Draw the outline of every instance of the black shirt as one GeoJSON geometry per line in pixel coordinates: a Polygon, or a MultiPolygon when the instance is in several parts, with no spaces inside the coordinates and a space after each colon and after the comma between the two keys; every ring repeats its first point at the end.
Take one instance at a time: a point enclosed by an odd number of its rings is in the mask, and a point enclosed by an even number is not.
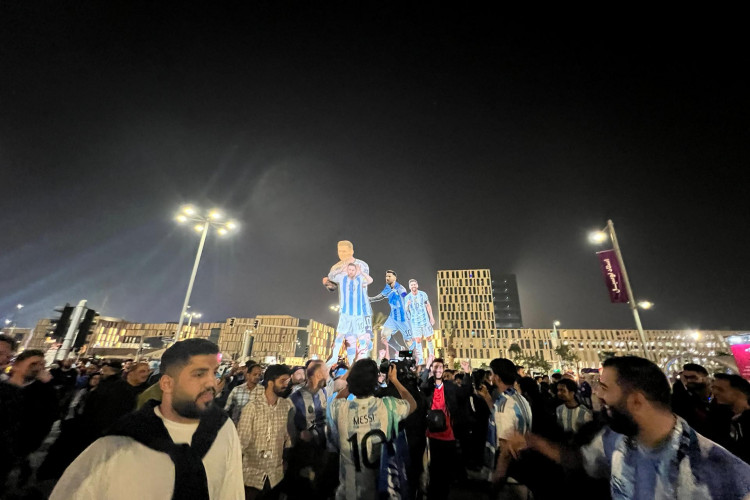
{"type": "Polygon", "coordinates": [[[20,430],[21,436],[20,441],[20,456],[25,456],[36,450],[50,431],[53,424],[59,417],[58,401],[55,390],[50,383],[44,383],[37,380],[21,389],[21,421],[20,430]]]}
{"type": "Polygon", "coordinates": [[[728,450],[747,463],[750,463],[750,410],[747,410],[742,413],[733,417],[729,423],[728,430],[728,434],[725,441],[725,445],[728,450]]]}

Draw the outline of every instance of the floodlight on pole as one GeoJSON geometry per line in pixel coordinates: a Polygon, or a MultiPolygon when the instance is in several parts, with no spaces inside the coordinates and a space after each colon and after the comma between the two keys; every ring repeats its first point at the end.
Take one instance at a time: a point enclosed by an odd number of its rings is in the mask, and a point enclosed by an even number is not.
{"type": "Polygon", "coordinates": [[[645,300],[641,301],[640,300],[637,304],[641,309],[648,310],[652,308],[653,308],[654,304],[652,302],[645,300]]]}
{"type": "Polygon", "coordinates": [[[638,311],[638,304],[635,299],[629,280],[621,250],[617,238],[612,220],[608,220],[605,228],[599,231],[590,233],[589,239],[592,243],[601,244],[609,238],[611,240],[616,257],[622,272],[622,276],[628,298],[628,303],[632,311],[641,343],[644,358],[651,359],[646,343],[645,334],[643,329],[638,311]]]}
{"type": "MultiPolygon", "coordinates": [[[[561,322],[558,320],[553,321],[553,326],[552,345],[553,349],[557,349],[560,345],[560,341],[559,334],[557,327],[561,325],[561,322]]],[[[562,359],[558,354],[558,359],[559,367],[561,372],[563,367],[562,364],[562,359]]]]}
{"type": "MultiPolygon", "coordinates": [[[[196,207],[192,205],[184,205],[174,219],[179,223],[186,223],[191,222],[195,223],[194,230],[201,233],[201,237],[189,282],[183,306],[179,317],[179,321],[175,336],[175,342],[179,341],[184,323],[193,286],[207,236],[210,228],[215,228],[218,234],[224,236],[231,230],[237,229],[237,223],[233,220],[222,222],[223,216],[222,212],[216,208],[204,213],[196,207]]],[[[189,320],[192,321],[192,315],[189,320]]]]}
{"type": "Polygon", "coordinates": [[[608,239],[608,234],[604,231],[594,231],[588,234],[588,238],[591,243],[596,244],[600,244],[604,242],[608,239]]]}

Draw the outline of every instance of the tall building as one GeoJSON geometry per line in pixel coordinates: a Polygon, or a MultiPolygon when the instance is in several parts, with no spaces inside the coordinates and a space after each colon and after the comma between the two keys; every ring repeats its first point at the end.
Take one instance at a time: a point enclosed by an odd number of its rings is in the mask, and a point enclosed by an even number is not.
{"type": "Polygon", "coordinates": [[[514,274],[503,274],[499,272],[491,271],[491,280],[492,286],[495,317],[495,325],[497,329],[510,328],[523,328],[521,307],[516,277],[514,274]]]}
{"type": "Polygon", "coordinates": [[[473,269],[469,270],[441,270],[437,272],[438,312],[440,327],[445,338],[445,357],[451,360],[456,356],[460,356],[455,349],[468,349],[470,345],[475,353],[474,358],[491,359],[490,349],[502,349],[502,344],[496,333],[495,305],[493,299],[493,287],[490,269],[473,269]]]}

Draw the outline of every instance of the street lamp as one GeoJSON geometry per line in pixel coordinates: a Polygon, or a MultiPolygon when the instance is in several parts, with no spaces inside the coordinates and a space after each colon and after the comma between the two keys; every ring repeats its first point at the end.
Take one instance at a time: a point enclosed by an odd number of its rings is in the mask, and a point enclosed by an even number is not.
{"type": "Polygon", "coordinates": [[[652,302],[645,300],[644,301],[640,301],[636,304],[642,309],[647,310],[651,309],[654,305],[652,302]]]}
{"type": "Polygon", "coordinates": [[[193,318],[200,318],[202,317],[202,313],[194,312],[189,312],[184,315],[188,318],[188,322],[187,327],[189,328],[191,324],[193,318]]]}
{"type": "MultiPolygon", "coordinates": [[[[561,325],[560,320],[554,320],[553,323],[553,335],[552,339],[553,349],[557,349],[560,344],[559,339],[559,335],[557,327],[561,325]]],[[[562,359],[558,354],[558,360],[560,367],[560,371],[562,371],[562,359]]]]}
{"type": "MultiPolygon", "coordinates": [[[[628,303],[632,311],[641,342],[643,354],[646,359],[650,359],[645,337],[638,311],[638,305],[635,300],[632,288],[630,284],[623,257],[617,238],[612,220],[608,220],[606,228],[602,230],[593,232],[589,234],[589,241],[593,243],[600,244],[607,240],[608,237],[611,241],[620,267],[628,298],[628,303]]],[[[643,307],[647,310],[652,305],[649,301],[649,307],[643,307]]]]}
{"type": "Polygon", "coordinates": [[[182,224],[191,223],[195,223],[194,230],[201,233],[201,238],[189,282],[183,306],[180,314],[178,326],[175,336],[175,342],[179,341],[191,294],[195,278],[208,232],[211,227],[215,228],[218,234],[222,237],[237,228],[237,223],[231,220],[223,222],[224,217],[221,211],[217,209],[213,209],[204,214],[197,208],[191,205],[187,205],[182,208],[175,218],[178,223],[182,224]]]}

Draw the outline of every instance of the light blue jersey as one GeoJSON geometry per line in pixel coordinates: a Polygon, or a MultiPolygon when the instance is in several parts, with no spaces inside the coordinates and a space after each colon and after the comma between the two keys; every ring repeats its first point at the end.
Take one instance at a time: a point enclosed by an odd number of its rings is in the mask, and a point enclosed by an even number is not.
{"type": "Polygon", "coordinates": [[[409,413],[409,404],[404,400],[387,397],[382,399],[371,396],[352,400],[336,399],[330,404],[329,411],[330,438],[339,451],[339,476],[340,484],[336,493],[336,499],[375,500],[379,498],[377,487],[382,445],[386,440],[386,433],[388,429],[388,412],[383,399],[392,399],[398,420],[403,420],[409,413]]]}
{"type": "Polygon", "coordinates": [[[557,421],[559,426],[566,432],[577,432],[584,424],[593,420],[593,415],[591,410],[584,405],[580,404],[574,408],[570,408],[563,404],[558,406],[556,410],[557,421]]]}
{"type": "Polygon", "coordinates": [[[614,500],[647,498],[660,500],[685,499],[715,500],[722,499],[750,499],[750,466],[720,446],[697,433],[681,418],[677,417],[674,429],[666,442],[656,449],[646,449],[634,439],[617,433],[606,427],[587,445],[581,449],[585,469],[590,476],[601,478],[610,478],[611,496],[614,500]]]}
{"type": "Polygon", "coordinates": [[[427,294],[419,289],[416,295],[412,292],[408,293],[404,300],[406,309],[412,328],[421,327],[430,324],[429,317],[426,306],[430,303],[427,294]]]}

